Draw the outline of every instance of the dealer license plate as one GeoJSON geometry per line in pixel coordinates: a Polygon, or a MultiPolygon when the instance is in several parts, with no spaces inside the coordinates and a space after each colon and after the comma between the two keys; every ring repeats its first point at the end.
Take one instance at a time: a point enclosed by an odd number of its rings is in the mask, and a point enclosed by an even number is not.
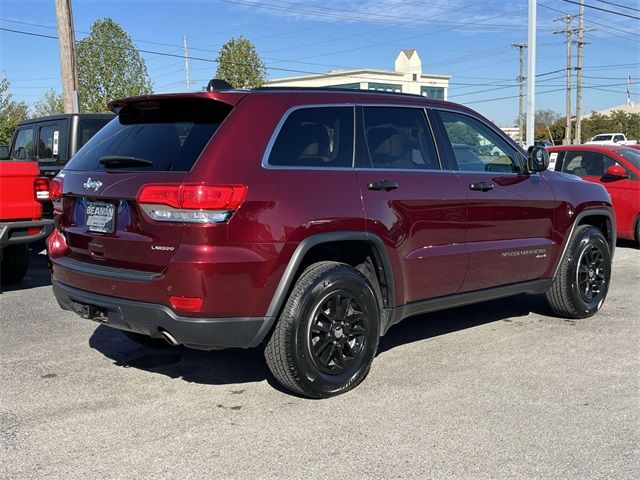
{"type": "Polygon", "coordinates": [[[101,202],[87,202],[85,213],[85,226],[87,230],[92,232],[109,233],[114,232],[115,206],[114,204],[101,202]]]}

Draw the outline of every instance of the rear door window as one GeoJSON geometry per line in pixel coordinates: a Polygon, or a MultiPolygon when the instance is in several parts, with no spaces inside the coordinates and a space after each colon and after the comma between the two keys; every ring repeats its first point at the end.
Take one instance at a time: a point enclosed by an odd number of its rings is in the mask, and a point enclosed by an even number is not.
{"type": "Polygon", "coordinates": [[[278,133],[268,156],[268,164],[274,166],[324,168],[348,168],[353,166],[354,124],[354,108],[350,106],[343,107],[316,107],[302,108],[295,110],[289,114],[278,133]]]}
{"type": "Polygon", "coordinates": [[[59,150],[60,132],[60,128],[58,124],[49,124],[49,125],[40,126],[38,135],[37,158],[38,161],[55,161],[58,156],[59,150]]]}
{"type": "Polygon", "coordinates": [[[419,108],[373,107],[363,107],[365,136],[368,149],[371,166],[378,169],[427,170],[441,169],[439,163],[431,134],[426,119],[424,110],[419,108]]]}
{"type": "Polygon", "coordinates": [[[207,99],[163,99],[127,104],[122,107],[117,117],[96,133],[76,154],[68,164],[66,168],[73,170],[94,170],[125,169],[129,171],[190,171],[208,142],[232,109],[230,105],[207,99]]]}
{"type": "Polygon", "coordinates": [[[34,158],[34,131],[32,127],[18,129],[12,151],[12,159],[19,160],[30,160],[34,158]]]}

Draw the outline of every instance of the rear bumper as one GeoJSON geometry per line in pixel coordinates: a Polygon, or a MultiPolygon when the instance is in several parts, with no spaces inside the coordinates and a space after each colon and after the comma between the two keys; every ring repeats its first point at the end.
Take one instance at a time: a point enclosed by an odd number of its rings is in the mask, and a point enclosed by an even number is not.
{"type": "Polygon", "coordinates": [[[33,221],[21,221],[4,223],[0,223],[0,248],[11,245],[30,243],[47,237],[53,231],[53,220],[48,219],[33,221]],[[29,228],[39,228],[38,233],[30,235],[26,234],[29,228]]]}
{"type": "Polygon", "coordinates": [[[259,345],[272,323],[268,317],[210,318],[181,317],[166,306],[138,301],[129,300],[101,295],[74,288],[59,282],[53,281],[53,292],[61,308],[65,310],[72,311],[83,317],[114,328],[143,334],[156,338],[161,338],[160,330],[168,331],[179,343],[188,347],[206,350],[237,347],[247,348],[259,345]]]}

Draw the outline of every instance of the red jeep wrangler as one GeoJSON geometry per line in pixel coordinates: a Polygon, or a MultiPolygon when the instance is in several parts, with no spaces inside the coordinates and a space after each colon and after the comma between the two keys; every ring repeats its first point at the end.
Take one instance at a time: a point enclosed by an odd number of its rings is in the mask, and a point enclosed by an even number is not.
{"type": "Polygon", "coordinates": [[[37,162],[25,161],[0,161],[0,261],[1,265],[0,280],[2,284],[16,283],[22,280],[28,268],[28,244],[44,238],[53,230],[53,220],[42,220],[42,202],[49,199],[49,182],[48,178],[38,177],[39,171],[37,162]]]}
{"type": "Polygon", "coordinates": [[[411,315],[523,293],[546,293],[552,308],[560,315],[573,318],[589,317],[598,311],[607,295],[616,233],[610,198],[603,187],[560,172],[546,171],[549,156],[543,148],[533,148],[528,155],[491,123],[467,107],[417,96],[360,91],[267,88],[245,91],[233,90],[128,98],[110,104],[118,116],[92,138],[65,167],[52,184],[57,227],[49,240],[54,294],[62,308],[123,331],[138,342],[163,338],[171,344],[203,349],[265,346],[266,360],[275,377],[289,390],[311,397],[326,397],[349,390],[364,379],[376,353],[379,337],[400,320],[411,315]]]}

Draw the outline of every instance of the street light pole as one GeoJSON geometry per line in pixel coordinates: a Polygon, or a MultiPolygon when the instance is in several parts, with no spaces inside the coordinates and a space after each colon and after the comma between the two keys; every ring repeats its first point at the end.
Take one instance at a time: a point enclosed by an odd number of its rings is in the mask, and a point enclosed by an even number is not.
{"type": "Polygon", "coordinates": [[[527,74],[527,91],[526,136],[526,146],[530,146],[534,144],[535,117],[535,98],[536,54],[536,9],[537,5],[536,0],[528,0],[528,51],[527,74]]]}

